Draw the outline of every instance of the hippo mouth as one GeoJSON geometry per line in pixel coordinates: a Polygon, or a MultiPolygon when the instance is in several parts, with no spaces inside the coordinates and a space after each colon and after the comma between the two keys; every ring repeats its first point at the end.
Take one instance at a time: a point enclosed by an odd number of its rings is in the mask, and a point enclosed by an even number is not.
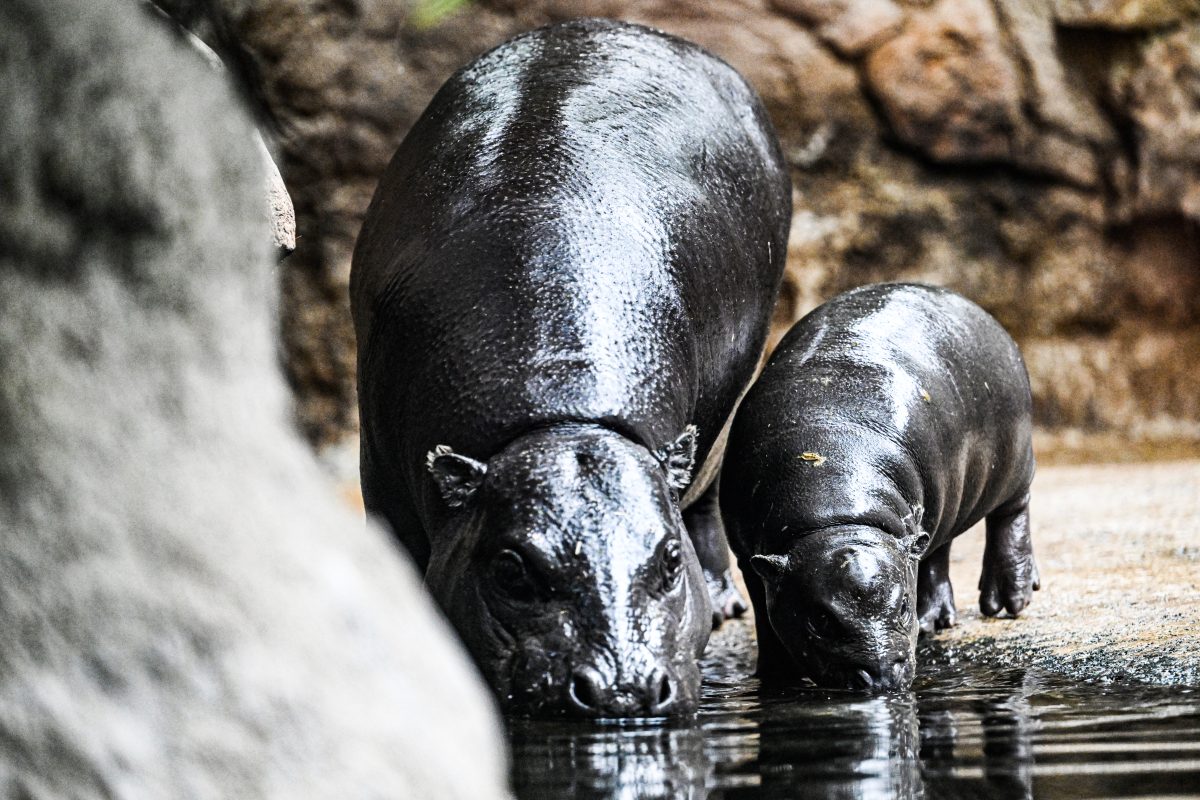
{"type": "Polygon", "coordinates": [[[666,671],[660,668],[652,670],[645,679],[636,683],[609,686],[596,669],[584,665],[573,670],[568,691],[569,709],[575,716],[604,719],[645,718],[667,717],[675,712],[676,683],[666,671]]]}
{"type": "Polygon", "coordinates": [[[806,681],[811,681],[819,689],[860,694],[875,694],[898,691],[907,691],[910,687],[914,676],[913,659],[907,656],[884,660],[884,662],[866,663],[825,654],[809,654],[808,658],[800,662],[800,666],[808,665],[804,672],[806,681]]]}
{"type": "Polygon", "coordinates": [[[913,680],[911,661],[907,661],[893,663],[890,668],[867,668],[862,665],[846,662],[827,664],[813,680],[820,688],[862,694],[874,694],[908,690],[913,680]]]}
{"type": "Polygon", "coordinates": [[[583,662],[571,668],[565,659],[551,657],[537,649],[513,657],[506,671],[505,687],[495,687],[506,716],[524,718],[545,718],[568,717],[613,720],[658,719],[689,713],[694,705],[692,694],[678,676],[663,668],[651,669],[642,680],[626,683],[613,683],[598,670],[583,662]]]}

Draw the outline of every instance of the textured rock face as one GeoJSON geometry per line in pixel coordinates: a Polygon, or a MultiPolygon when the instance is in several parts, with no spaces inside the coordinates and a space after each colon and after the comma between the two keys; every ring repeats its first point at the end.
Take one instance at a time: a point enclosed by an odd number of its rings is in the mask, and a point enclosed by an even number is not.
{"type": "Polygon", "coordinates": [[[294,0],[223,0],[269,81],[269,95],[288,132],[285,174],[300,213],[300,248],[283,270],[288,365],[306,429],[325,442],[353,429],[353,345],[345,299],[350,248],[377,177],[407,128],[451,70],[517,31],[573,15],[613,16],[660,27],[711,48],[743,72],[765,98],[793,166],[797,198],[788,279],[776,318],[781,327],[838,291],[873,280],[904,279],[937,282],[963,292],[996,314],[1021,342],[1027,355],[1041,424],[1155,437],[1200,436],[1200,390],[1190,378],[1200,367],[1200,237],[1200,5],[1190,0],[1133,3],[1104,0],[737,0],[712,2],[600,0],[479,0],[434,20],[396,0],[352,0],[328,4],[294,0]]]}
{"type": "Polygon", "coordinates": [[[232,93],[200,59],[128,0],[7,0],[0,9],[0,345],[0,794],[7,797],[120,798],[497,798],[505,796],[500,731],[488,697],[458,645],[420,589],[419,580],[384,534],[341,506],[287,416],[287,392],[275,361],[274,279],[261,192],[262,164],[232,93]]]}
{"type": "Polygon", "coordinates": [[[1020,76],[1004,49],[997,19],[989,0],[959,0],[938,3],[924,13],[913,14],[904,29],[872,51],[865,61],[866,78],[891,128],[901,140],[941,162],[969,162],[1010,157],[1014,151],[1021,120],[1020,76]]]}

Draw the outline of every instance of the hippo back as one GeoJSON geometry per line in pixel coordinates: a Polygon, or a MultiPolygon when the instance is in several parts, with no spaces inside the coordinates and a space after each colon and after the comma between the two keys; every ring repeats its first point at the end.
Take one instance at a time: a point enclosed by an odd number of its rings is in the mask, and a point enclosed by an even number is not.
{"type": "Polygon", "coordinates": [[[823,305],[795,325],[780,344],[743,403],[732,429],[722,501],[736,519],[760,519],[761,531],[730,531],[735,549],[744,554],[755,539],[763,552],[802,532],[842,524],[865,524],[901,535],[904,518],[921,505],[924,529],[934,537],[930,552],[1030,486],[1034,465],[1031,443],[1031,400],[1027,374],[1017,346],[995,319],[969,300],[941,288],[912,284],[880,284],[852,291],[823,305]]]}
{"type": "Polygon", "coordinates": [[[424,454],[440,443],[484,459],[523,431],[562,421],[600,422],[652,448],[667,442],[691,422],[699,426],[701,462],[754,371],[783,269],[790,209],[789,182],[777,142],[756,96],[731,67],[687,42],[637,26],[598,20],[581,20],[532,31],[482,56],[449,79],[405,140],[379,184],[356,248],[350,287],[358,341],[365,489],[370,503],[373,482],[407,486],[419,508],[433,501],[431,482],[420,480],[424,454]]]}

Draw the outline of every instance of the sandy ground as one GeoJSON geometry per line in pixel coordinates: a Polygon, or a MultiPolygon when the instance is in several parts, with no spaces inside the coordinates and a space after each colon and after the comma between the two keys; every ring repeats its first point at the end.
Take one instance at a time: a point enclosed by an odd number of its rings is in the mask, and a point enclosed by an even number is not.
{"type": "MultiPolygon", "coordinates": [[[[1043,584],[1019,619],[983,617],[978,608],[978,583],[984,545],[983,524],[954,540],[951,567],[959,624],[922,643],[921,658],[959,659],[993,667],[1035,667],[1085,681],[1200,685],[1200,459],[1149,463],[1132,458],[1129,463],[1041,467],[1035,480],[1031,514],[1035,555],[1043,584]]],[[[753,627],[728,626],[714,637],[717,642],[753,627]]]]}
{"type": "Polygon", "coordinates": [[[1042,575],[1042,588],[1019,619],[986,619],[979,613],[977,588],[984,541],[982,526],[956,539],[951,558],[959,625],[936,636],[935,647],[947,655],[996,665],[1037,666],[1091,681],[1129,680],[1168,684],[1200,684],[1200,460],[1170,462],[1042,467],[1034,483],[1032,509],[1034,552],[1042,575]]]}
{"type": "MultiPolygon", "coordinates": [[[[979,613],[977,586],[984,542],[982,525],[956,539],[952,552],[952,577],[960,620],[955,628],[939,633],[923,652],[938,658],[967,659],[984,665],[1038,667],[1083,680],[1200,685],[1200,459],[1148,462],[1125,450],[1129,462],[1100,465],[1063,465],[1060,459],[1039,456],[1041,462],[1061,463],[1040,468],[1034,485],[1032,511],[1034,547],[1043,585],[1020,619],[986,619],[979,613]]],[[[346,448],[339,470],[341,491],[347,503],[362,508],[356,477],[355,449],[346,448]]],[[[735,625],[720,632],[717,640],[753,626],[735,625]]],[[[1094,447],[1080,452],[1095,457],[1094,447]]]]}
{"type": "MultiPolygon", "coordinates": [[[[978,583],[984,545],[983,524],[957,538],[952,550],[951,569],[959,618],[957,626],[921,643],[921,659],[961,660],[993,667],[1034,667],[1092,683],[1129,682],[1166,685],[1200,685],[1200,460],[1146,462],[1143,458],[1163,455],[1161,450],[1123,450],[1124,463],[1041,466],[1033,488],[1032,520],[1035,553],[1043,584],[1019,619],[983,617],[978,608],[978,583]]],[[[737,637],[754,635],[752,624],[728,624],[715,633],[710,647],[732,647],[737,637]]],[[[1040,463],[1071,461],[1075,454],[1058,450],[1052,458],[1039,457],[1040,463]]],[[[1094,457],[1102,445],[1090,440],[1077,454],[1094,457]]]]}

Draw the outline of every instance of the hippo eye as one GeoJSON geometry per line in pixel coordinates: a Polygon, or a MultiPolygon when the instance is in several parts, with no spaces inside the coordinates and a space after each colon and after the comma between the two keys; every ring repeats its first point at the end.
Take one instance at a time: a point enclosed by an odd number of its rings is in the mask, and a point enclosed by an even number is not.
{"type": "Polygon", "coordinates": [[[900,608],[900,613],[901,617],[907,619],[909,612],[909,602],[907,597],[903,597],[900,608]]]}
{"type": "Polygon", "coordinates": [[[809,632],[815,637],[821,639],[834,639],[841,630],[841,626],[831,613],[823,610],[816,610],[808,617],[807,624],[809,632]]]}
{"type": "Polygon", "coordinates": [[[664,545],[660,559],[660,567],[664,587],[669,589],[675,585],[682,573],[683,560],[681,542],[677,539],[670,539],[664,545]]]}
{"type": "Polygon", "coordinates": [[[501,590],[512,598],[519,601],[527,601],[532,599],[536,593],[536,589],[527,571],[524,560],[517,552],[509,549],[503,549],[493,558],[492,572],[495,583],[501,590]]]}

